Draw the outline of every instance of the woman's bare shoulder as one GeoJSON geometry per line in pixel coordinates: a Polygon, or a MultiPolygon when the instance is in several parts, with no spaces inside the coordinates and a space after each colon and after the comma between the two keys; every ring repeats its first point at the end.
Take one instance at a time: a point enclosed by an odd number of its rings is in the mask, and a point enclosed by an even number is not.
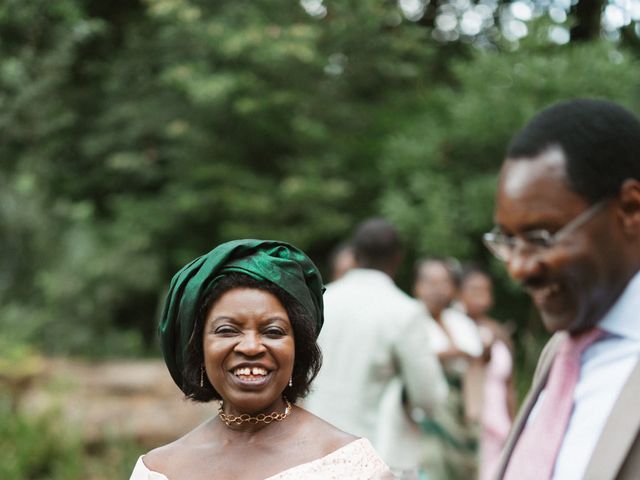
{"type": "Polygon", "coordinates": [[[149,470],[160,473],[166,473],[166,467],[171,464],[176,455],[179,455],[179,450],[175,445],[176,441],[172,443],[158,447],[146,453],[143,457],[144,464],[149,470]]]}
{"type": "Polygon", "coordinates": [[[343,431],[319,417],[301,408],[300,407],[301,417],[301,421],[304,422],[304,430],[307,435],[312,435],[317,445],[321,447],[325,454],[330,453],[358,439],[358,437],[343,431]]]}
{"type": "Polygon", "coordinates": [[[171,468],[189,461],[194,451],[197,447],[210,441],[206,432],[206,424],[209,422],[205,422],[178,439],[168,444],[155,448],[144,455],[143,462],[148,469],[159,473],[169,473],[171,468]]]}

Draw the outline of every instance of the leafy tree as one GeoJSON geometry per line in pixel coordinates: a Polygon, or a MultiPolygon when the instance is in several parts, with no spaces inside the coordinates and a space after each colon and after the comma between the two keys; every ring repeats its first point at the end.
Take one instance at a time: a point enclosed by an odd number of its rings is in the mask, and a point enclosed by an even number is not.
{"type": "Polygon", "coordinates": [[[6,4],[2,20],[8,40],[3,58],[6,138],[4,145],[7,206],[2,212],[14,250],[1,259],[11,270],[3,285],[3,324],[17,337],[34,340],[51,352],[127,353],[141,348],[137,329],[151,342],[159,293],[178,266],[222,241],[238,237],[276,237],[290,240],[319,258],[361,217],[376,212],[375,200],[385,183],[373,166],[384,137],[418,88],[428,84],[433,72],[428,67],[436,49],[424,43],[424,31],[397,23],[398,6],[370,1],[335,6],[330,18],[318,19],[286,2],[200,2],[181,0],[151,0],[126,7],[121,1],[105,7],[98,3],[68,0],[64,3],[39,2],[27,13],[16,1],[6,4]],[[38,32],[24,47],[22,34],[32,14],[42,19],[38,32]],[[32,214],[9,206],[29,204],[32,214]]]}
{"type": "Polygon", "coordinates": [[[491,216],[496,177],[509,138],[536,112],[545,106],[561,99],[584,96],[609,98],[636,110],[640,100],[637,92],[639,67],[637,61],[607,42],[594,43],[566,48],[543,43],[533,35],[519,50],[497,53],[477,50],[471,60],[452,61],[453,79],[452,86],[440,86],[425,96],[417,114],[404,118],[404,125],[391,133],[379,165],[389,184],[380,202],[382,210],[397,220],[412,239],[413,249],[419,253],[442,252],[455,256],[477,258],[483,251],[479,238],[492,224],[491,216]]]}
{"type": "Polygon", "coordinates": [[[555,45],[548,33],[559,25],[541,17],[529,23],[529,36],[517,41],[500,34],[497,9],[487,12],[493,19],[474,34],[460,30],[457,39],[441,36],[439,15],[459,15],[461,28],[465,11],[451,10],[456,2],[433,2],[427,21],[415,21],[394,1],[324,2],[307,0],[294,5],[284,0],[254,1],[149,0],[101,2],[97,0],[7,0],[0,5],[0,230],[4,247],[0,254],[0,326],[4,336],[42,346],[47,351],[114,355],[139,352],[153,342],[159,297],[171,274],[189,259],[226,240],[239,237],[273,237],[288,240],[308,251],[321,265],[329,249],[363,217],[382,213],[396,220],[410,239],[410,253],[438,252],[467,259],[486,255],[477,238],[490,224],[495,176],[507,138],[534,110],[555,99],[575,95],[601,95],[635,106],[637,66],[633,58],[614,44],[555,45]]]}

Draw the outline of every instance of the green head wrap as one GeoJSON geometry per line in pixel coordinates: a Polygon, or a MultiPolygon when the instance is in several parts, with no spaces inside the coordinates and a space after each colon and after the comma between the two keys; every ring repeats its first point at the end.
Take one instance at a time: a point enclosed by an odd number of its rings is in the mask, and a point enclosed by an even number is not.
{"type": "Polygon", "coordinates": [[[319,271],[307,255],[300,250],[284,242],[266,240],[245,239],[228,242],[220,245],[208,253],[193,260],[173,276],[160,321],[159,330],[163,355],[174,382],[181,388],[183,383],[183,370],[187,357],[187,346],[192,335],[199,308],[204,297],[221,277],[230,272],[240,272],[259,280],[264,280],[275,284],[296,299],[315,321],[316,337],[323,325],[323,307],[322,294],[324,289],[319,271]]]}

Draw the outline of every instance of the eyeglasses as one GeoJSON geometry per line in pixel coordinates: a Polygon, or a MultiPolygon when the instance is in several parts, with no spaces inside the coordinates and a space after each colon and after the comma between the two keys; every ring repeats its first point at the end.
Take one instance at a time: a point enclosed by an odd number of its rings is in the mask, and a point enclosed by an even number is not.
{"type": "Polygon", "coordinates": [[[496,226],[492,231],[484,234],[482,238],[483,242],[490,252],[500,260],[506,262],[511,260],[515,252],[518,247],[523,254],[538,254],[553,247],[565,237],[585,224],[590,220],[606,205],[607,201],[603,200],[594,204],[590,207],[582,212],[556,232],[552,234],[547,230],[541,229],[525,232],[517,237],[508,235],[500,231],[499,227],[496,226]]]}

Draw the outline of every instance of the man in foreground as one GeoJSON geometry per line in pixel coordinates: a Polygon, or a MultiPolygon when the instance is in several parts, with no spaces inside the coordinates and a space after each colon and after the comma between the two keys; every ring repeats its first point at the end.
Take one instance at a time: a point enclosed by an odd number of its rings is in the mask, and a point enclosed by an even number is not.
{"type": "Polygon", "coordinates": [[[500,175],[495,215],[496,228],[484,237],[485,243],[498,258],[504,261],[511,276],[527,290],[539,310],[544,326],[554,335],[541,355],[531,389],[517,418],[502,456],[498,477],[509,480],[544,479],[640,479],[640,364],[640,142],[640,122],[632,113],[613,103],[600,100],[575,100],[557,104],[541,112],[511,141],[500,175]]]}

